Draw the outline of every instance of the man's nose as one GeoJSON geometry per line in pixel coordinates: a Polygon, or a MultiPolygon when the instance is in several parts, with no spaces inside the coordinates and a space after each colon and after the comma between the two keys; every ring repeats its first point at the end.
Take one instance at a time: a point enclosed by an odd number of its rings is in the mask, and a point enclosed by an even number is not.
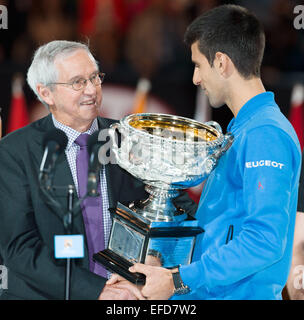
{"type": "Polygon", "coordinates": [[[201,80],[199,76],[198,70],[195,68],[193,74],[193,78],[192,80],[195,86],[196,84],[196,86],[200,85],[201,80]]]}
{"type": "Polygon", "coordinates": [[[88,79],[85,85],[84,92],[86,94],[95,94],[96,90],[96,86],[89,80],[88,79]]]}

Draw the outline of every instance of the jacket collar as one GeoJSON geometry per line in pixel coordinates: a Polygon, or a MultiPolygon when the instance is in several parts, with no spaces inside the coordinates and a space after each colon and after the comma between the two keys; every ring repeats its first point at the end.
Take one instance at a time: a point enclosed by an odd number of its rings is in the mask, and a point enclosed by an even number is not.
{"type": "Polygon", "coordinates": [[[262,112],[265,108],[270,106],[273,107],[277,106],[274,99],[274,95],[273,92],[265,92],[255,96],[245,103],[242,107],[238,113],[236,117],[231,120],[227,128],[227,131],[230,132],[234,133],[238,128],[242,126],[249,121],[252,117],[258,113],[262,112]]]}

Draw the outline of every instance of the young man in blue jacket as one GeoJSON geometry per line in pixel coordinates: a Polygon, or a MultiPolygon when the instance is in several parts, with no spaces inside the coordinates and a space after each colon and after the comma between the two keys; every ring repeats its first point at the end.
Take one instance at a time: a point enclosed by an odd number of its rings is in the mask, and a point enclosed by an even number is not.
{"type": "MultiPolygon", "coordinates": [[[[281,292],[287,280],[291,260],[301,154],[297,137],[291,125],[281,112],[274,99],[274,93],[266,92],[260,77],[260,66],[262,61],[265,43],[265,38],[262,26],[255,16],[242,7],[233,5],[224,5],[213,9],[197,18],[188,28],[185,35],[185,41],[191,48],[194,67],[193,83],[204,90],[214,108],[227,104],[234,116],[227,129],[235,136],[232,147],[223,155],[215,169],[207,179],[200,201],[196,216],[200,226],[206,231],[197,240],[191,264],[182,266],[173,270],[139,264],[132,266],[131,271],[146,274],[146,283],[142,290],[142,294],[149,299],[235,299],[282,299],[281,292]]],[[[117,282],[118,276],[114,276],[109,283],[117,282]]]]}

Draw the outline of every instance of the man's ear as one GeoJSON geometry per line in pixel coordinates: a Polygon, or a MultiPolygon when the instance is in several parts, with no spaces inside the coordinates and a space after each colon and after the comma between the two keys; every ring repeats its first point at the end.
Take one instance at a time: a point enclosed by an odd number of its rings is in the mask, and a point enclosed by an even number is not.
{"type": "Polygon", "coordinates": [[[229,56],[224,53],[220,52],[216,52],[214,61],[214,65],[220,75],[226,78],[228,78],[233,72],[234,65],[229,57],[229,56]]]}
{"type": "Polygon", "coordinates": [[[54,104],[52,92],[51,92],[50,88],[47,87],[39,83],[36,87],[38,93],[40,97],[46,104],[50,106],[54,104]]]}

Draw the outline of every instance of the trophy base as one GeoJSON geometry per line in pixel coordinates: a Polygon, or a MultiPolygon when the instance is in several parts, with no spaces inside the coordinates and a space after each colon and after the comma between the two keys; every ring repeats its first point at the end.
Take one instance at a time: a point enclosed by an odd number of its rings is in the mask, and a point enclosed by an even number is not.
{"type": "Polygon", "coordinates": [[[188,216],[186,220],[179,222],[150,221],[118,202],[116,212],[112,212],[112,226],[107,249],[100,251],[93,255],[93,259],[105,267],[110,271],[118,274],[135,284],[145,284],[145,275],[133,273],[128,270],[135,262],[144,264],[162,267],[170,269],[182,265],[190,265],[196,237],[205,230],[198,226],[198,221],[192,217],[188,216]]]}
{"type": "Polygon", "coordinates": [[[112,251],[108,249],[99,252],[93,255],[93,259],[97,262],[102,264],[105,267],[111,272],[119,274],[127,280],[137,285],[144,285],[145,283],[145,275],[138,273],[133,273],[128,270],[133,264],[120,256],[116,254],[112,251]]]}

